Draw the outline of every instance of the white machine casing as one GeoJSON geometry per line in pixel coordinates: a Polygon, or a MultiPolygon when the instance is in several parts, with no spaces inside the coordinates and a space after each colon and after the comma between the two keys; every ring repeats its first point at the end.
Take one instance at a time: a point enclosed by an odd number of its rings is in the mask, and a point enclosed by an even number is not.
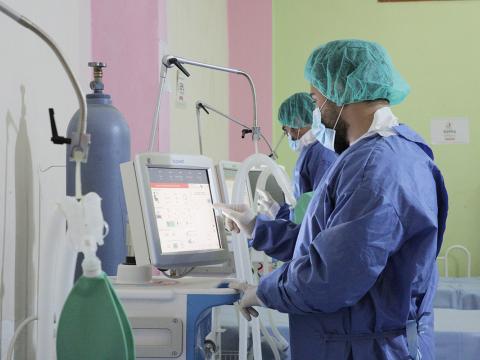
{"type": "Polygon", "coordinates": [[[136,265],[146,265],[150,264],[162,269],[186,266],[196,266],[216,264],[226,262],[229,255],[224,228],[223,219],[220,213],[215,210],[215,216],[220,248],[213,250],[199,250],[162,254],[161,244],[153,211],[153,202],[150,189],[148,167],[156,167],[178,169],[192,169],[205,170],[207,174],[213,203],[221,201],[218,191],[218,184],[211,159],[200,155],[185,155],[150,153],[137,154],[133,161],[121,164],[121,172],[133,244],[135,251],[136,265]]]}
{"type": "Polygon", "coordinates": [[[170,280],[163,277],[154,277],[149,284],[137,285],[117,284],[114,278],[112,282],[126,312],[134,334],[137,359],[154,360],[166,359],[189,360],[188,335],[189,327],[195,325],[197,319],[189,318],[188,313],[189,302],[194,301],[196,303],[204,301],[207,296],[213,299],[217,298],[238,296],[235,290],[227,288],[218,288],[219,283],[226,281],[222,278],[196,277],[187,277],[175,280],[170,280]]]}

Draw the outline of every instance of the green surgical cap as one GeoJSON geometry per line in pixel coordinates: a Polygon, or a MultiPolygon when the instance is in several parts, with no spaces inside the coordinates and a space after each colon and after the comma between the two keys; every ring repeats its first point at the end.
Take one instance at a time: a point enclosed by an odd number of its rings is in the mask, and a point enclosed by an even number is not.
{"type": "Polygon", "coordinates": [[[358,40],[340,40],[327,43],[314,50],[307,61],[304,74],[306,79],[329,100],[335,103],[339,106],[347,104],[371,100],[386,99],[393,105],[401,103],[409,93],[410,87],[394,67],[390,57],[382,46],[373,42],[358,40]]]}
{"type": "Polygon", "coordinates": [[[278,120],[282,125],[297,129],[309,126],[312,124],[312,113],[316,106],[310,95],[307,93],[304,92],[300,93],[296,93],[285,100],[281,105],[278,112],[278,120]]]}

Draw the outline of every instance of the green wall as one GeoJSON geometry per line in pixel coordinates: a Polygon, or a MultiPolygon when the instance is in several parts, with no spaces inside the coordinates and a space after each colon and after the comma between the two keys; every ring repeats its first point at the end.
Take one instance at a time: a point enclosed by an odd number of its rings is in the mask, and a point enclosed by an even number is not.
{"type": "MultiPolygon", "coordinates": [[[[412,87],[412,91],[404,103],[393,108],[400,121],[411,126],[430,143],[430,122],[433,117],[466,117],[470,119],[470,145],[433,145],[437,163],[444,175],[450,198],[450,208],[446,237],[442,250],[453,244],[464,244],[472,251],[473,273],[478,276],[480,272],[480,144],[476,136],[479,132],[480,102],[480,1],[430,1],[410,3],[379,3],[375,0],[273,0],[273,80],[274,114],[282,101],[291,94],[298,91],[308,91],[309,87],[303,76],[303,66],[312,49],[327,41],[343,38],[357,38],[377,41],[387,48],[396,66],[412,87]]],[[[290,170],[295,161],[295,156],[288,148],[285,140],[279,153],[281,162],[290,170]]],[[[464,273],[462,256],[455,257],[451,265],[460,275],[464,273]]],[[[282,130],[275,121],[274,135],[277,140],[282,130]]]]}

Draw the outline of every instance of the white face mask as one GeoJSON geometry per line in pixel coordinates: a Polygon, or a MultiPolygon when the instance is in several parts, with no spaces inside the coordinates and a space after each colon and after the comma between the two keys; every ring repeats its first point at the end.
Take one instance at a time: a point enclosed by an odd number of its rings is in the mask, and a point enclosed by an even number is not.
{"type": "Polygon", "coordinates": [[[343,106],[338,116],[335,124],[333,129],[326,128],[322,121],[322,116],[321,112],[327,101],[326,99],[320,108],[315,108],[312,115],[313,115],[312,132],[316,138],[322,145],[331,150],[335,151],[334,145],[336,132],[335,129],[337,125],[343,110],[343,106]]]}
{"type": "Polygon", "coordinates": [[[287,135],[288,139],[288,143],[290,147],[293,151],[298,152],[300,151],[300,141],[298,140],[293,140],[290,134],[287,135]]]}

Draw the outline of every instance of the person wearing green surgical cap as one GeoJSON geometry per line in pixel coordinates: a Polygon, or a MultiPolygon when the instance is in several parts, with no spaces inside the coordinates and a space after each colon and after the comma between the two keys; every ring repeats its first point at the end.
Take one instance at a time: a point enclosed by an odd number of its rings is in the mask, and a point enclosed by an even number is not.
{"type": "Polygon", "coordinates": [[[316,141],[311,130],[313,109],[315,109],[315,103],[307,92],[300,92],[288,97],[280,106],[278,113],[278,120],[283,130],[287,135],[290,148],[299,153],[293,175],[294,195],[297,200],[304,193],[313,191],[315,189],[323,175],[336,159],[336,154],[316,141]]]}
{"type": "MultiPolygon", "coordinates": [[[[312,115],[315,105],[309,94],[305,92],[300,92],[292,95],[282,102],[278,112],[278,120],[283,129],[287,134],[291,149],[299,153],[293,173],[294,196],[297,200],[302,199],[301,203],[305,204],[309,196],[301,196],[315,190],[322,178],[337,158],[336,153],[326,148],[316,140],[311,131],[312,115]]],[[[283,242],[295,243],[298,225],[292,221],[301,218],[302,209],[296,213],[288,204],[279,205],[267,191],[258,190],[258,204],[260,216],[256,217],[252,210],[242,207],[246,211],[242,219],[248,219],[245,224],[240,225],[245,229],[249,229],[248,234],[255,242],[257,236],[261,238],[261,244],[272,243],[278,244],[277,239],[282,238],[283,242]],[[290,233],[294,234],[289,238],[290,233]]],[[[232,205],[222,204],[222,211],[227,212],[235,211],[230,214],[231,218],[239,214],[239,204],[232,205]]],[[[235,230],[232,221],[226,220],[226,227],[230,230],[235,230]]],[[[242,222],[241,218],[236,221],[242,222]]]]}
{"type": "Polygon", "coordinates": [[[361,125],[357,119],[358,131],[365,132],[369,129],[371,121],[369,114],[373,114],[376,110],[398,104],[404,100],[410,91],[409,86],[395,68],[385,49],[377,43],[359,40],[341,40],[330,42],[314,50],[308,59],[305,68],[305,78],[311,83],[311,95],[317,104],[313,117],[312,129],[319,141],[329,148],[333,148],[340,153],[348,147],[347,129],[350,125],[344,120],[354,114],[364,113],[366,121],[361,125]]]}
{"type": "MultiPolygon", "coordinates": [[[[293,173],[292,180],[295,200],[303,199],[301,203],[305,203],[305,195],[314,191],[337,157],[336,153],[326,148],[316,140],[311,130],[312,116],[315,105],[308,93],[303,92],[294,94],[283,101],[278,112],[278,120],[283,129],[287,134],[291,149],[299,153],[293,173]]],[[[261,244],[276,243],[280,237],[285,242],[295,243],[298,224],[294,220],[301,218],[303,212],[301,207],[295,210],[291,209],[288,204],[279,205],[267,191],[258,190],[258,202],[260,214],[264,214],[268,217],[258,216],[255,222],[251,222],[254,226],[252,238],[255,244],[257,237],[261,238],[261,244]],[[289,233],[295,234],[289,237],[289,233]]]]}
{"type": "Polygon", "coordinates": [[[409,87],[395,68],[385,49],[374,42],[358,40],[340,40],[327,43],[312,52],[305,67],[305,78],[311,83],[311,95],[317,105],[313,115],[312,130],[319,141],[341,153],[316,188],[299,229],[286,232],[290,238],[297,237],[295,242],[282,241],[281,233],[274,241],[255,229],[253,247],[285,262],[281,267],[261,277],[258,287],[250,286],[247,297],[239,302],[247,310],[255,306],[264,306],[289,314],[291,360],[353,359],[358,360],[435,359],[433,320],[433,303],[438,278],[436,259],[442,244],[448,210],[448,196],[441,173],[433,160],[433,152],[422,138],[406,125],[400,123],[390,107],[402,102],[409,93],[409,87]]]}
{"type": "Polygon", "coordinates": [[[315,107],[315,104],[307,92],[301,92],[293,95],[286,99],[280,106],[278,113],[278,120],[288,138],[290,148],[294,151],[299,151],[301,147],[300,139],[309,131],[312,123],[312,113],[315,107]]]}
{"type": "Polygon", "coordinates": [[[314,50],[308,59],[305,68],[305,77],[311,84],[316,89],[337,106],[381,99],[388,101],[390,105],[396,105],[402,102],[410,92],[409,86],[395,68],[386,50],[380,45],[373,42],[358,40],[341,40],[330,42],[314,50]]]}

